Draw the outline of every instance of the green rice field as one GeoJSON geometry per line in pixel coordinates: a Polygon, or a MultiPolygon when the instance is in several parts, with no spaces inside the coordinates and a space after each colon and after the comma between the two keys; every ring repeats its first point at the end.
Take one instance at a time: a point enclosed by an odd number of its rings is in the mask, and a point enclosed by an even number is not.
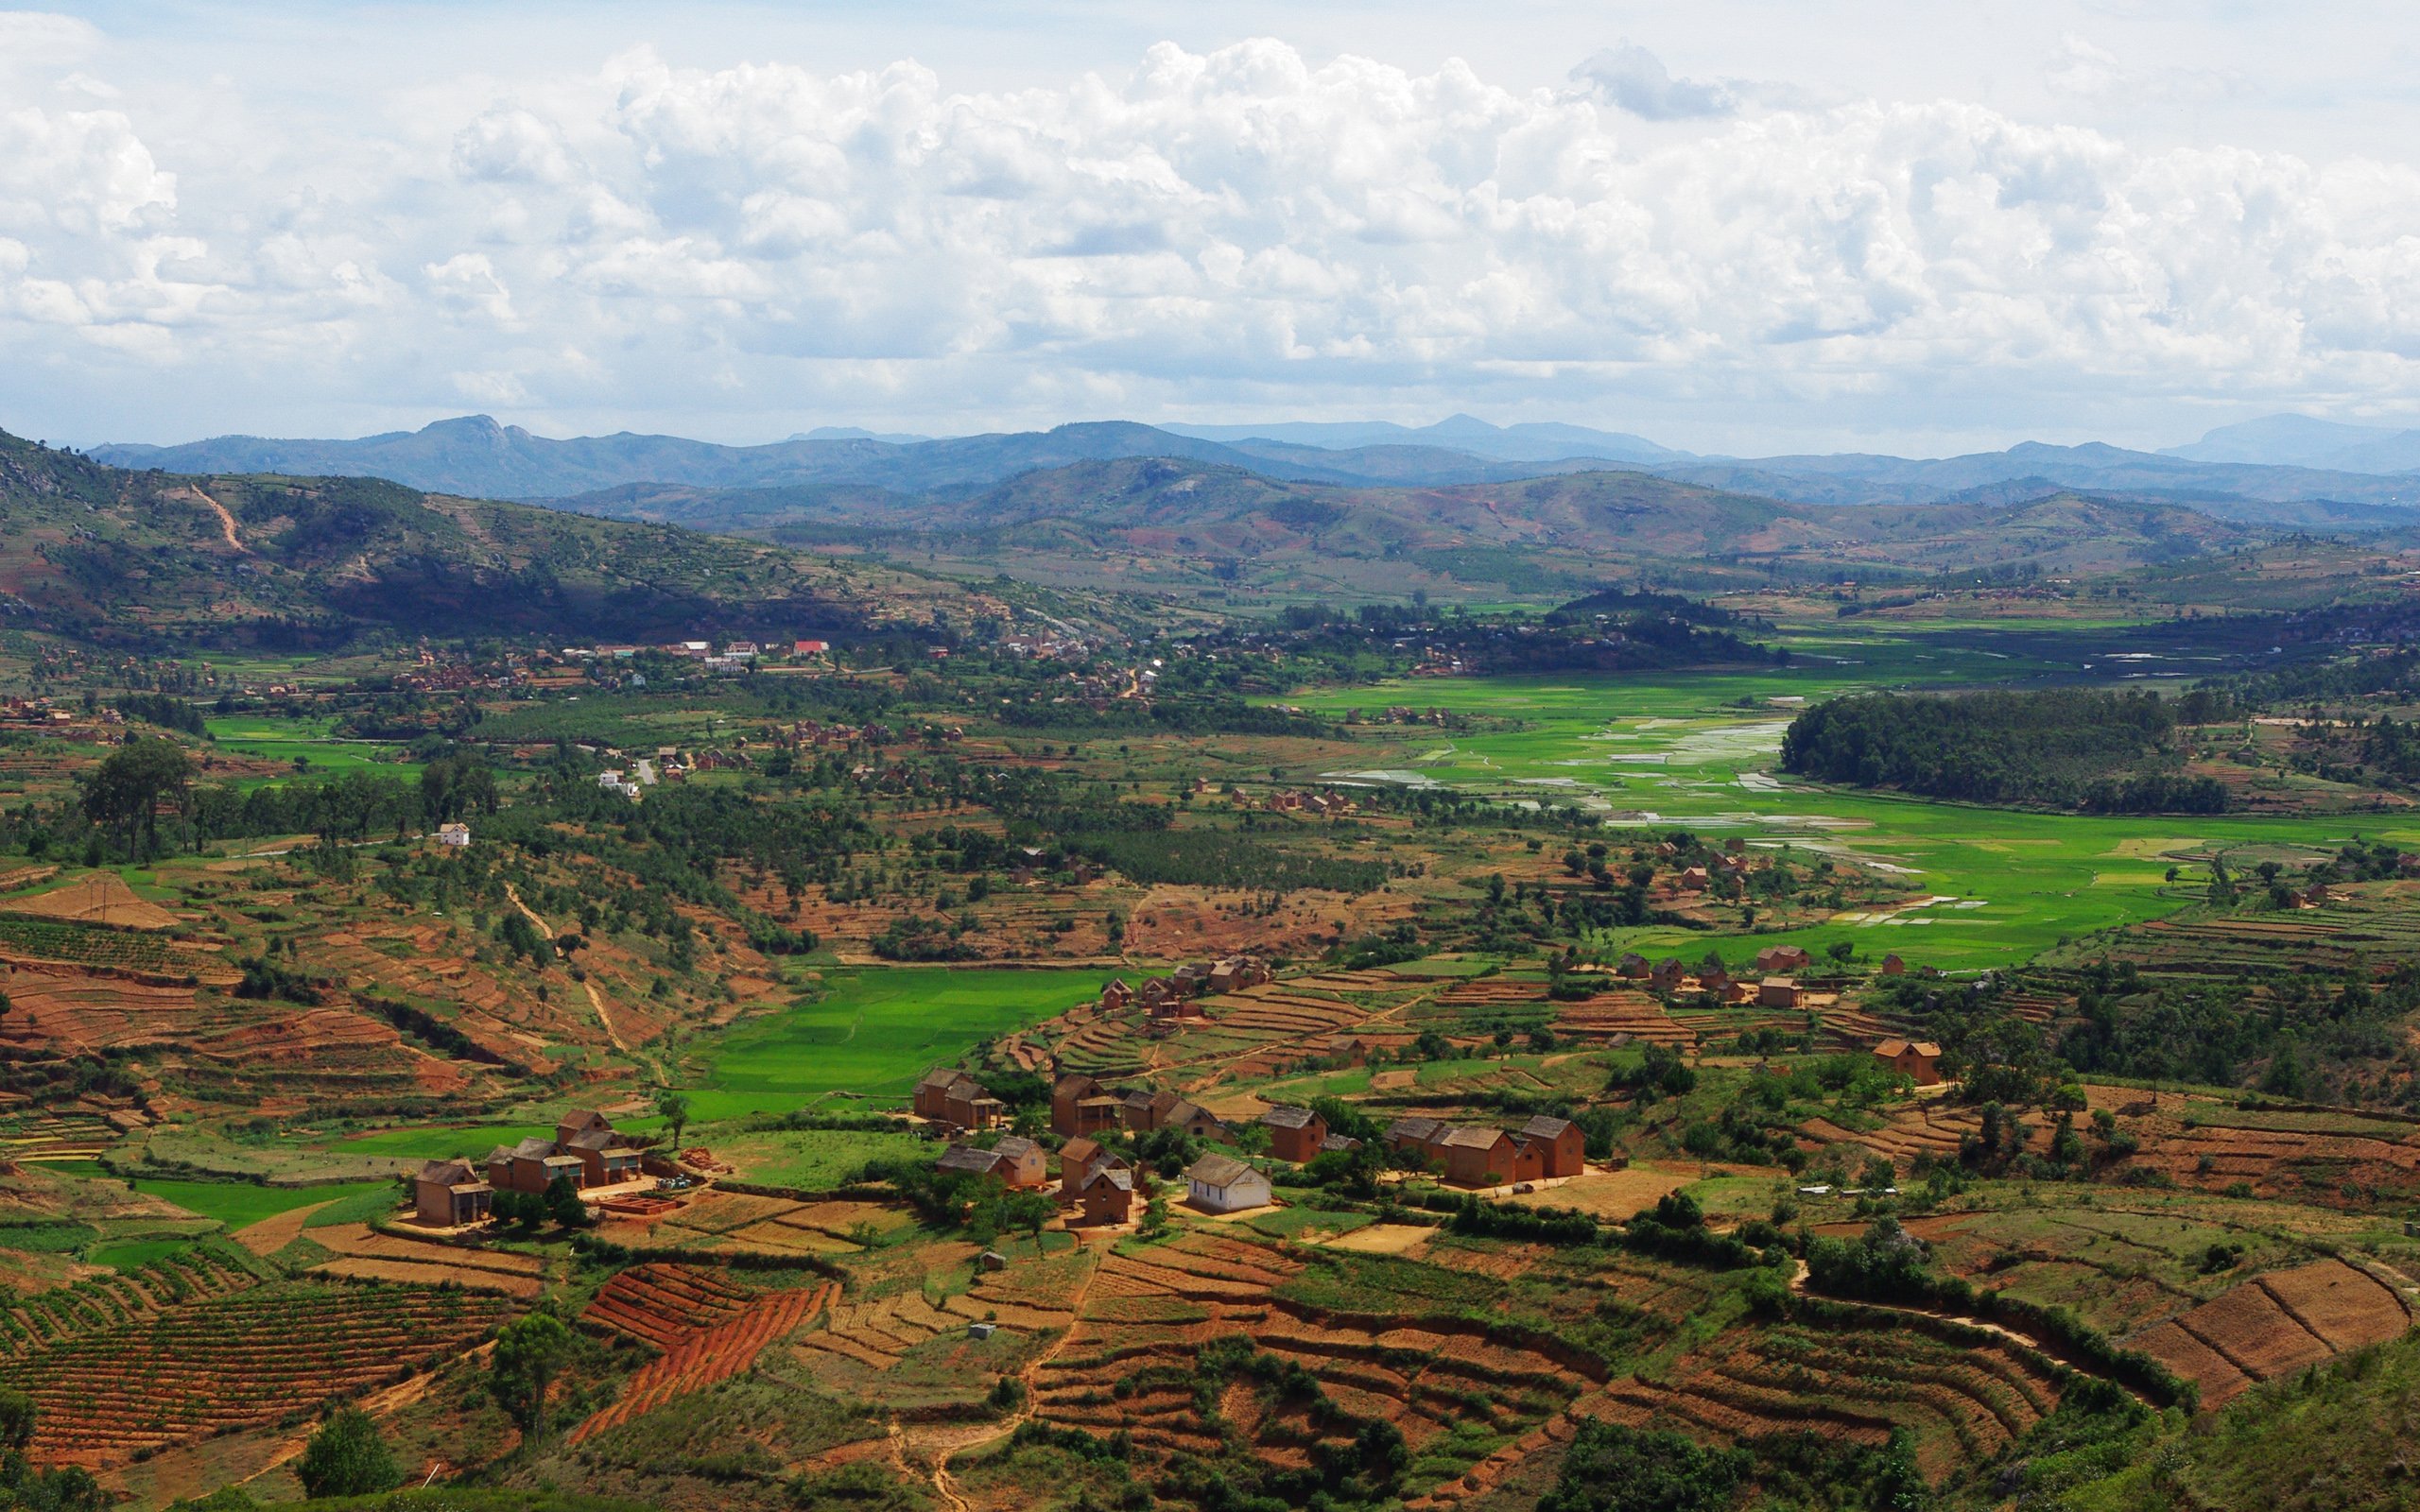
{"type": "MultiPolygon", "coordinates": [[[[1771,673],[1422,679],[1295,694],[1288,701],[1321,713],[1401,703],[1522,721],[1519,730],[1444,733],[1394,768],[1328,771],[1328,781],[1446,785],[1466,793],[1585,805],[1616,829],[1685,829],[1766,847],[1841,855],[1895,872],[1924,901],[1878,912],[1843,911],[1821,926],[1753,936],[1756,946],[1790,942],[1817,951],[1846,938],[1870,957],[1895,951],[1914,964],[1962,971],[2016,964],[2068,938],[2165,914],[2198,896],[2211,855],[2242,851],[2247,859],[2332,848],[2356,834],[2420,845],[2420,823],[2396,817],[2105,817],[2010,811],[1811,786],[1777,772],[1779,746],[1790,717],[1809,703],[1876,686],[1996,682],[2098,671],[2094,633],[2008,642],[2008,652],[1831,632],[1819,641],[1796,641],[1798,666],[1771,673]],[[2169,867],[2185,868],[2179,885],[2164,880],[2169,867]]],[[[1705,935],[1668,927],[1612,931],[1610,946],[1697,954],[1715,941],[1705,935]]]]}
{"type": "Polygon", "coordinates": [[[205,726],[214,743],[222,750],[257,759],[288,763],[302,758],[311,773],[336,773],[374,768],[395,771],[414,769],[398,747],[338,739],[334,735],[332,720],[257,713],[206,717],[205,726]]]}
{"type": "Polygon", "coordinates": [[[356,1197],[369,1191],[393,1192],[390,1182],[343,1183],[291,1187],[273,1187],[248,1183],[135,1178],[131,1184],[141,1193],[166,1200],[197,1215],[222,1223],[232,1231],[299,1207],[356,1197]]]}
{"type": "Polygon", "coordinates": [[[737,1024],[701,1047],[701,1090],[691,1093],[695,1117],[700,1121],[800,1108],[819,1094],[843,1090],[888,1101],[904,1098],[929,1067],[957,1058],[980,1040],[997,1037],[1053,1016],[1097,992],[1101,974],[1094,971],[911,966],[832,973],[820,999],[737,1024]]]}

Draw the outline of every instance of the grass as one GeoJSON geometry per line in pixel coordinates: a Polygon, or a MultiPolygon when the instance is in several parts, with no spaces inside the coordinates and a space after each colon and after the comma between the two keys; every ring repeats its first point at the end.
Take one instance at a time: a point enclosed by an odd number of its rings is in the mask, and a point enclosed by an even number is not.
{"type": "Polygon", "coordinates": [[[878,1098],[904,1097],[925,1069],[958,1059],[980,1041],[1023,1028],[1063,1010],[1097,991],[1099,974],[1092,971],[902,967],[835,974],[819,999],[735,1025],[701,1048],[704,1091],[693,1095],[694,1111],[700,1120],[798,1108],[816,1094],[844,1090],[878,1098]]]}
{"type": "Polygon", "coordinates": [[[192,1241],[172,1238],[132,1241],[95,1247],[88,1252],[87,1259],[93,1263],[104,1265],[120,1272],[130,1271],[184,1250],[192,1241]]]}
{"type": "MultiPolygon", "coordinates": [[[[1775,773],[1783,728],[1805,704],[1879,684],[2005,682],[2093,660],[2094,631],[2068,634],[2068,660],[1991,655],[1884,635],[1825,643],[1836,662],[1763,674],[1428,679],[1294,693],[1286,701],[1325,714],[1402,703],[1521,722],[1517,730],[1411,732],[1400,737],[1409,753],[1370,758],[1379,780],[1426,779],[1474,795],[1592,805],[1615,827],[1677,829],[1835,853],[1893,868],[1910,889],[1945,900],[1876,919],[1851,910],[1815,926],[1754,935],[1754,945],[1797,944],[1816,953],[1845,939],[1869,960],[1894,950],[1913,963],[1958,971],[2014,966],[2069,938],[2169,914],[2200,895],[2198,880],[2169,885],[2163,874],[2173,864],[2194,880],[2205,874],[2196,857],[2254,847],[2332,848],[2354,833],[2420,845],[2420,826],[2390,817],[2094,816],[2016,812],[1810,786],[1775,773]]],[[[1706,936],[1676,928],[1611,931],[1602,943],[1610,949],[1702,954],[1706,936]]]]}
{"type": "Polygon", "coordinates": [[[710,1129],[700,1132],[699,1140],[709,1143],[718,1158],[734,1162],[749,1180],[810,1190],[826,1190],[846,1181],[875,1159],[895,1157],[929,1159],[933,1146],[910,1134],[826,1130],[784,1131],[749,1134],[725,1134],[710,1129]]]}
{"type": "Polygon", "coordinates": [[[431,1125],[424,1127],[387,1129],[336,1141],[330,1148],[345,1155],[416,1156],[440,1160],[458,1156],[481,1158],[497,1145],[514,1143],[525,1138],[554,1138],[554,1125],[488,1124],[462,1125],[431,1125]]]}
{"type": "Polygon", "coordinates": [[[137,1178],[131,1183],[138,1192],[163,1199],[198,1215],[223,1223],[232,1232],[295,1208],[325,1201],[351,1199],[370,1190],[390,1194],[395,1189],[387,1182],[333,1184],[304,1187],[272,1187],[242,1182],[219,1182],[137,1178]]]}
{"type": "Polygon", "coordinates": [[[376,768],[403,774],[418,768],[404,758],[401,747],[336,738],[332,719],[248,713],[207,717],[203,723],[215,745],[223,752],[290,764],[298,759],[306,763],[306,775],[324,775],[376,768]]]}

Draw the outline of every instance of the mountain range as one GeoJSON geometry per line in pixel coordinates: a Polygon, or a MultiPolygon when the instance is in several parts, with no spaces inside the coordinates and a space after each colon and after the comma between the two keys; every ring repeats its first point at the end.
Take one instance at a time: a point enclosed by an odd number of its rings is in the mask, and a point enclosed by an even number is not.
{"type": "Polygon", "coordinates": [[[2228,516],[2251,506],[2298,502],[2395,507],[2420,503],[2420,433],[2281,417],[2217,429],[2193,445],[2155,454],[2096,443],[2066,447],[2030,441],[2000,451],[1928,460],[1853,453],[1742,458],[1693,455],[1627,434],[1547,423],[1498,427],[1464,415],[1421,428],[1381,422],[1154,427],[1128,421],[1076,422],[1049,430],[926,439],[823,427],[773,444],[738,446],[632,433],[556,439],[476,415],[348,441],[228,437],[173,446],[103,445],[90,455],[115,466],[183,473],[373,476],[451,495],[558,501],[641,485],[713,490],[875,490],[907,500],[976,493],[1028,472],[1147,455],[1249,471],[1282,482],[1434,488],[1503,483],[1580,472],[1628,471],[1799,504],[1908,505],[2069,490],[2164,498],[2228,516]]]}

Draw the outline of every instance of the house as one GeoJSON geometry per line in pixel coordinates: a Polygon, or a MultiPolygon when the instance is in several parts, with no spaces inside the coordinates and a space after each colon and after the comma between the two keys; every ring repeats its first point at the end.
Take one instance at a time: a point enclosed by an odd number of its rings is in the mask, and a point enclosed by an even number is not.
{"type": "Polygon", "coordinates": [[[1201,1211],[1219,1213],[1244,1211],[1270,1205],[1274,1197],[1267,1177],[1242,1161],[1223,1155],[1205,1155],[1186,1172],[1189,1204],[1201,1211]]]}
{"type": "Polygon", "coordinates": [[[1121,978],[1113,978],[1100,991],[1098,999],[1099,1007],[1105,1013],[1115,1013],[1124,1010],[1133,1000],[1133,992],[1121,978]]]}
{"type": "Polygon", "coordinates": [[[1046,1188],[1048,1184],[1046,1151],[1034,1140],[1013,1135],[1000,1139],[993,1149],[996,1172],[1011,1188],[1019,1190],[1046,1188]]]}
{"type": "Polygon", "coordinates": [[[447,822],[440,825],[438,836],[441,847],[464,848],[470,844],[471,836],[468,826],[460,822],[447,822]]]}
{"type": "Polygon", "coordinates": [[[1646,957],[1636,953],[1625,953],[1617,962],[1616,971],[1618,976],[1628,979],[1643,979],[1651,975],[1651,968],[1646,957]]]}
{"type": "Polygon", "coordinates": [[[813,639],[798,639],[793,641],[793,655],[800,656],[822,655],[829,652],[830,644],[827,641],[813,639]]]}
{"type": "Polygon", "coordinates": [[[1725,983],[1716,995],[1720,1003],[1727,1005],[1744,1005],[1755,997],[1754,989],[1745,983],[1731,979],[1725,983]]]}
{"type": "Polygon", "coordinates": [[[457,1159],[425,1162],[413,1178],[415,1215],[419,1222],[439,1227],[459,1227],[487,1220],[490,1214],[494,1187],[480,1177],[469,1160],[457,1159]]]}
{"type": "Polygon", "coordinates": [[[1320,1149],[1321,1154],[1348,1152],[1359,1148],[1362,1142],[1358,1139],[1330,1133],[1322,1140],[1320,1149]]]}
{"type": "Polygon", "coordinates": [[[1938,1068],[1941,1051],[1937,1043],[1926,1041],[1914,1042],[1893,1039],[1884,1040],[1875,1048],[1873,1055],[1895,1071],[1908,1075],[1919,1086],[1938,1085],[1942,1080],[1938,1068]]]}
{"type": "Polygon", "coordinates": [[[1691,867],[1680,871],[1676,885],[1679,891],[1704,891],[1709,885],[1709,874],[1704,867],[1691,867]]]}
{"type": "Polygon", "coordinates": [[[1754,1003],[1760,1007],[1798,1008],[1802,1005],[1803,992],[1792,977],[1768,976],[1758,984],[1754,1003]]]}
{"type": "Polygon", "coordinates": [[[1397,1119],[1385,1129],[1383,1138],[1388,1147],[1401,1155],[1415,1156],[1426,1162],[1443,1163],[1443,1139],[1449,1126],[1435,1118],[1414,1115],[1397,1119]]]}
{"type": "Polygon", "coordinates": [[[1651,988],[1659,992],[1676,991],[1680,987],[1685,974],[1685,969],[1677,957],[1668,957],[1655,963],[1650,973],[1651,988]]]}
{"type": "Polygon", "coordinates": [[[1085,1074],[1072,1073],[1059,1076],[1052,1087],[1051,1130],[1065,1137],[1088,1136],[1117,1125],[1122,1100],[1107,1091],[1098,1080],[1085,1074]]]}
{"type": "Polygon", "coordinates": [[[1542,1178],[1582,1175],[1585,1168],[1585,1137],[1578,1125],[1570,1121],[1539,1114],[1531,1118],[1513,1134],[1516,1141],[1538,1151],[1541,1167],[1538,1174],[1542,1178]]]}
{"type": "Polygon", "coordinates": [[[1720,994],[1733,981],[1727,971],[1718,966],[1703,966],[1698,973],[1698,985],[1701,991],[1711,994],[1720,994]]]}
{"type": "Polygon", "coordinates": [[[1208,1110],[1187,1101],[1179,1100],[1165,1115],[1158,1126],[1182,1128],[1192,1139],[1232,1143],[1234,1134],[1222,1120],[1208,1110]]]}
{"type": "Polygon", "coordinates": [[[990,1096],[979,1081],[956,1068],[935,1068],[921,1079],[913,1091],[912,1109],[920,1117],[972,1131],[992,1127],[1005,1113],[1005,1105],[990,1096]]]}
{"type": "Polygon", "coordinates": [[[1489,1127],[1450,1126],[1440,1141],[1447,1183],[1469,1187],[1493,1187],[1516,1179],[1517,1164],[1513,1141],[1503,1129],[1489,1127]]]}
{"type": "Polygon", "coordinates": [[[1117,1165],[1096,1168],[1078,1194],[1085,1225],[1124,1224],[1132,1219],[1134,1198],[1134,1174],[1120,1161],[1117,1165]]]}
{"type": "Polygon", "coordinates": [[[1207,990],[1217,993],[1239,990],[1265,984],[1271,978],[1268,966],[1256,957],[1244,956],[1220,960],[1210,967],[1204,980],[1207,990]]]}
{"type": "Polygon", "coordinates": [[[1902,957],[1895,953],[1885,954],[1879,965],[1879,974],[1886,976],[1896,976],[1904,974],[1907,969],[1902,957]]]}
{"type": "Polygon", "coordinates": [[[997,1158],[994,1151],[952,1143],[935,1161],[936,1171],[973,1177],[996,1175],[997,1158]]]}
{"type": "Polygon", "coordinates": [[[579,1186],[589,1187],[614,1185],[640,1177],[643,1153],[623,1143],[622,1136],[609,1129],[582,1132],[566,1141],[558,1141],[558,1151],[575,1156],[581,1161],[583,1177],[579,1186]]]}
{"type": "Polygon", "coordinates": [[[1328,1133],[1324,1121],[1317,1112],[1305,1108],[1280,1105],[1271,1108],[1259,1118],[1258,1123],[1270,1131],[1271,1154],[1295,1164],[1305,1163],[1319,1154],[1328,1133]]]}
{"type": "Polygon", "coordinates": [[[1084,1186],[1098,1171],[1106,1168],[1132,1169],[1125,1158],[1088,1138],[1069,1139],[1059,1150],[1062,1199],[1074,1200],[1079,1199],[1084,1186]]]}
{"type": "Polygon", "coordinates": [[[568,1181],[576,1190],[584,1184],[585,1162],[577,1156],[558,1153],[553,1142],[533,1137],[510,1146],[497,1146],[486,1160],[488,1180],[494,1190],[543,1194],[558,1177],[568,1181]]]}
{"type": "Polygon", "coordinates": [[[594,1133],[610,1134],[614,1132],[612,1124],[601,1111],[591,1109],[579,1109],[568,1112],[559,1119],[555,1131],[555,1142],[559,1146],[567,1144],[579,1135],[594,1133]]]}
{"type": "Polygon", "coordinates": [[[1181,992],[1169,979],[1155,978],[1145,981],[1139,994],[1140,1000],[1147,1012],[1153,1017],[1178,1017],[1184,1011],[1181,992]]]}
{"type": "Polygon", "coordinates": [[[1758,973],[1788,972],[1803,969],[1811,964],[1811,957],[1806,950],[1794,946],[1773,946],[1758,952],[1754,961],[1758,973]]]}

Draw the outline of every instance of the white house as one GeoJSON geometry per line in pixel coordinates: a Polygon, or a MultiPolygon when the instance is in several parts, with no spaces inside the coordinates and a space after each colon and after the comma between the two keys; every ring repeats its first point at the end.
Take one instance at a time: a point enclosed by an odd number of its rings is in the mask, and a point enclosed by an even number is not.
{"type": "Polygon", "coordinates": [[[459,822],[445,822],[439,827],[438,837],[441,845],[448,847],[467,847],[471,841],[470,832],[466,824],[459,822]]]}
{"type": "Polygon", "coordinates": [[[1221,1155],[1204,1155],[1186,1173],[1189,1204],[1208,1212],[1230,1212],[1269,1206],[1274,1198],[1268,1177],[1240,1160],[1221,1155]]]}

